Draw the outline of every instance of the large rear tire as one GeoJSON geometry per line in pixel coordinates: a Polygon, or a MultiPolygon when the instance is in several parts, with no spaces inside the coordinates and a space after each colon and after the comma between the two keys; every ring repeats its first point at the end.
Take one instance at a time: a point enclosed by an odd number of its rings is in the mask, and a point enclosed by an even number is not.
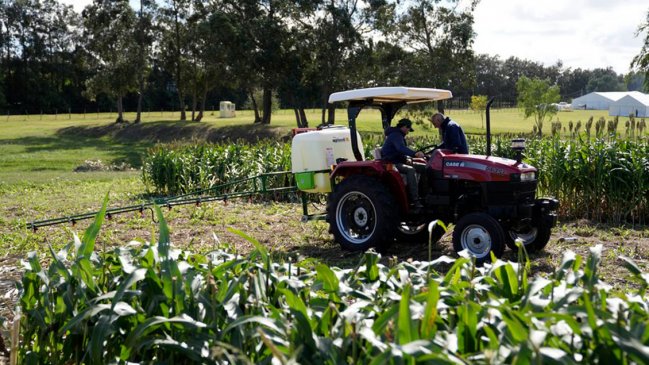
{"type": "Polygon", "coordinates": [[[327,210],[327,220],[330,225],[330,231],[334,236],[335,241],[339,243],[343,249],[355,251],[366,250],[373,247],[380,251],[384,250],[394,238],[398,219],[397,205],[387,187],[375,178],[360,175],[346,178],[336,186],[328,201],[327,210]]]}
{"type": "Polygon", "coordinates": [[[551,236],[551,228],[543,225],[536,227],[531,226],[521,231],[508,230],[505,235],[506,244],[515,252],[519,251],[515,242],[517,238],[521,239],[527,252],[537,252],[543,250],[549,241],[551,236]]]}
{"type": "Polygon", "coordinates": [[[478,264],[482,264],[490,259],[490,252],[493,252],[496,257],[500,258],[503,254],[505,241],[504,233],[500,224],[492,217],[485,213],[470,213],[461,218],[455,226],[453,234],[453,245],[456,252],[466,249],[475,257],[478,264]]]}

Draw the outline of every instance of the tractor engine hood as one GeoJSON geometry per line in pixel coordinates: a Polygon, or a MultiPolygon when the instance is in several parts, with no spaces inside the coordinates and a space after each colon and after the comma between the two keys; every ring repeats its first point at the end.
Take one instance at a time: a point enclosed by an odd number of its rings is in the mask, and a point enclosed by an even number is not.
{"type": "Polygon", "coordinates": [[[430,160],[428,165],[434,170],[441,171],[444,178],[454,179],[469,180],[479,182],[493,182],[500,181],[504,182],[513,181],[529,181],[536,180],[536,175],[537,169],[524,163],[520,163],[515,160],[498,157],[481,155],[455,154],[447,150],[436,150],[430,160]]]}

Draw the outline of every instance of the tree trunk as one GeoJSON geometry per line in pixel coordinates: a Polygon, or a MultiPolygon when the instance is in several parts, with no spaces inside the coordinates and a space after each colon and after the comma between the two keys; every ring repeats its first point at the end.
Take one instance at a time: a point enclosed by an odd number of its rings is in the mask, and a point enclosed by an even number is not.
{"type": "Polygon", "coordinates": [[[295,108],[293,108],[296,120],[297,127],[300,128],[302,127],[301,122],[300,116],[297,108],[293,107],[295,108]]]}
{"type": "Polygon", "coordinates": [[[196,121],[195,116],[196,112],[197,100],[196,91],[192,92],[192,108],[191,117],[191,121],[196,121]]]}
{"type": "Polygon", "coordinates": [[[184,96],[180,90],[181,89],[178,89],[178,93],[180,110],[180,120],[182,121],[186,121],[186,116],[184,96]]]}
{"type": "Polygon", "coordinates": [[[327,124],[331,124],[330,125],[335,123],[335,107],[331,104],[329,104],[327,108],[328,114],[328,119],[327,124]]]}
{"type": "Polygon", "coordinates": [[[269,86],[265,86],[263,90],[263,99],[262,124],[270,124],[271,120],[272,104],[272,90],[269,86]]]}
{"type": "Polygon", "coordinates": [[[204,115],[205,107],[206,103],[207,91],[207,87],[206,85],[204,91],[203,89],[203,94],[201,98],[200,108],[199,111],[196,121],[199,122],[201,121],[204,115]]]}
{"type": "Polygon", "coordinates": [[[143,95],[143,82],[141,82],[140,86],[140,90],[138,94],[138,99],[136,117],[134,123],[136,124],[141,122],[142,105],[143,95]]]}
{"type": "Polygon", "coordinates": [[[254,123],[256,124],[261,122],[261,118],[260,118],[258,106],[256,100],[252,91],[249,91],[249,96],[250,96],[254,111],[255,116],[254,123]]]}
{"type": "Polygon", "coordinates": [[[116,123],[122,123],[124,122],[123,115],[123,108],[122,97],[120,94],[117,99],[117,110],[118,116],[116,120],[116,123]]]}
{"type": "Polygon", "coordinates": [[[300,118],[302,127],[305,128],[309,127],[307,117],[305,111],[303,107],[300,107],[299,110],[300,118]]]}

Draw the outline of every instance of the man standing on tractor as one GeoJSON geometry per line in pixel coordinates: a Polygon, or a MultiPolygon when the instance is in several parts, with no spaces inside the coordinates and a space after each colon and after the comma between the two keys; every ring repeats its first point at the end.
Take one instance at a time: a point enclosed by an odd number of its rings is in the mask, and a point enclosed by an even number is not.
{"type": "Polygon", "coordinates": [[[439,128],[442,139],[442,144],[436,147],[443,149],[447,149],[459,154],[468,154],[469,152],[465,134],[459,124],[447,117],[446,117],[441,113],[436,113],[430,119],[435,128],[439,128]]]}
{"type": "Polygon", "coordinates": [[[385,130],[386,139],[381,150],[381,159],[394,164],[398,171],[406,175],[406,180],[411,206],[415,209],[420,209],[424,207],[419,200],[417,173],[423,174],[426,170],[425,164],[420,164],[416,163],[408,164],[407,157],[413,157],[424,158],[424,153],[420,151],[416,152],[407,147],[405,138],[409,132],[413,132],[412,123],[409,119],[405,118],[400,120],[395,127],[390,127],[385,130]]]}

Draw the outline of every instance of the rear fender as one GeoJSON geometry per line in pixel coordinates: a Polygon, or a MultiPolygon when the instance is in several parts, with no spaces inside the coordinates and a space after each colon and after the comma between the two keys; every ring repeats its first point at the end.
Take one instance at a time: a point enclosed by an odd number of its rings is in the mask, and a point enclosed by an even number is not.
{"type": "Polygon", "coordinates": [[[404,212],[408,212],[408,202],[405,185],[398,171],[394,168],[392,164],[381,162],[383,161],[372,160],[374,161],[348,161],[342,162],[335,167],[330,176],[332,182],[332,186],[335,186],[335,182],[338,178],[343,179],[353,175],[359,175],[372,176],[385,183],[396,200],[400,211],[404,212]]]}

